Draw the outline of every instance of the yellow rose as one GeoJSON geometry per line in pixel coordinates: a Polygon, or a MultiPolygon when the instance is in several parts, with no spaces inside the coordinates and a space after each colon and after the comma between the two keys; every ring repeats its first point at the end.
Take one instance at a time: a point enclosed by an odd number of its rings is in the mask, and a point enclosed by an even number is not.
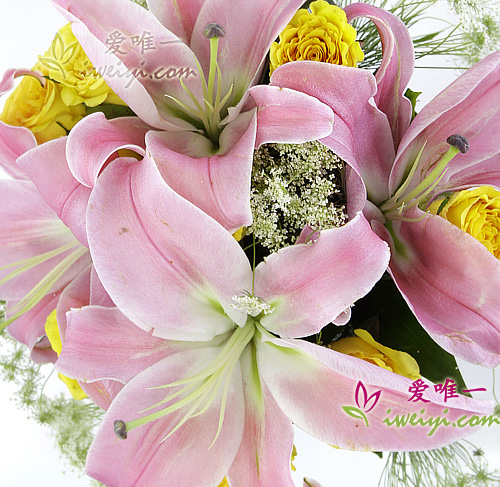
{"type": "Polygon", "coordinates": [[[52,44],[43,57],[41,55],[35,69],[42,71],[42,73],[60,84],[62,99],[66,105],[71,106],[83,103],[91,108],[104,103],[126,105],[111,89],[93,66],[71,30],[71,24],[68,24],[58,31],[52,44]]]}
{"type": "Polygon", "coordinates": [[[427,210],[444,218],[482,243],[496,258],[500,258],[500,192],[492,187],[488,186],[482,186],[477,188],[462,191],[454,193],[450,198],[442,198],[434,201],[427,210]]]}
{"type": "Polygon", "coordinates": [[[65,135],[79,120],[85,116],[85,109],[83,105],[72,107],[67,107],[62,100],[60,90],[57,84],[49,80],[44,80],[44,87],[40,80],[34,76],[24,76],[20,83],[6,101],[0,120],[9,125],[26,127],[33,132],[39,144],[65,135]]]}
{"type": "Polygon", "coordinates": [[[420,373],[418,364],[410,355],[404,352],[394,350],[384,346],[375,341],[372,337],[366,330],[357,329],[353,331],[357,336],[351,337],[343,338],[328,345],[328,347],[336,351],[361,359],[395,373],[409,378],[415,380],[420,378],[420,373]]]}
{"type": "Polygon", "coordinates": [[[363,61],[364,55],[358,42],[355,41],[357,32],[348,22],[345,12],[338,7],[330,4],[324,0],[316,0],[310,4],[311,13],[306,9],[300,9],[285,28],[279,37],[279,43],[273,43],[270,50],[270,68],[271,74],[279,66],[292,61],[308,60],[328,63],[352,67],[356,67],[358,62],[363,61]]]}
{"type": "MultiPolygon", "coordinates": [[[[53,349],[57,354],[59,356],[62,350],[62,344],[56,316],[56,309],[47,318],[45,326],[45,333],[53,349]]],[[[81,400],[87,397],[86,393],[81,388],[77,381],[59,373],[58,375],[61,380],[65,383],[75,400],[81,400]]]]}

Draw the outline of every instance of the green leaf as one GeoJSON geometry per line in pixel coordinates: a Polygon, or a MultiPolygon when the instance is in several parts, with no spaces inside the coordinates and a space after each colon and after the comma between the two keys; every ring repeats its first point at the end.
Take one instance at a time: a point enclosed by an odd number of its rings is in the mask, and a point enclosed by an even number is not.
{"type": "Polygon", "coordinates": [[[92,113],[102,112],[108,120],[122,117],[131,116],[136,116],[136,114],[127,106],[112,104],[102,104],[95,107],[86,107],[86,111],[87,115],[94,114],[92,113]]]}
{"type": "Polygon", "coordinates": [[[444,383],[447,378],[454,380],[459,392],[467,388],[459,370],[454,356],[442,349],[428,334],[422,327],[408,306],[391,279],[384,277],[366,297],[356,303],[353,308],[354,327],[362,327],[363,322],[378,314],[379,328],[378,341],[382,344],[396,350],[403,351],[411,355],[419,365],[421,375],[435,383],[444,383]]]}
{"type": "Polygon", "coordinates": [[[359,409],[355,407],[347,406],[342,406],[342,408],[346,414],[356,419],[363,419],[368,427],[369,426],[367,418],[365,414],[359,409]]]}
{"type": "Polygon", "coordinates": [[[423,93],[421,92],[415,92],[413,91],[409,88],[408,87],[404,94],[405,97],[410,100],[412,107],[412,120],[416,117],[417,113],[415,109],[418,97],[423,93]]]}

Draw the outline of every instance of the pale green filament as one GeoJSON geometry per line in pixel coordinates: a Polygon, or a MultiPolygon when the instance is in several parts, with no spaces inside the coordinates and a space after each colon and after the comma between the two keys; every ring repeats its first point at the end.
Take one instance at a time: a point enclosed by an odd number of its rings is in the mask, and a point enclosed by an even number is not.
{"type": "Polygon", "coordinates": [[[7,275],[0,281],[0,285],[45,262],[52,258],[57,256],[76,247],[79,247],[68,255],[44,276],[21,300],[8,310],[11,316],[0,324],[0,331],[4,330],[10,324],[24,314],[32,309],[46,296],[61,277],[82,257],[89,251],[76,240],[75,240],[54,250],[40,255],[2,267],[0,270],[11,267],[20,266],[7,275]]]}
{"type": "Polygon", "coordinates": [[[430,194],[443,178],[446,172],[449,162],[461,151],[456,147],[450,146],[448,150],[442,157],[431,172],[412,190],[406,194],[405,193],[414,176],[425,146],[425,143],[416,158],[406,179],[394,195],[379,207],[387,219],[400,219],[406,221],[417,221],[423,218],[413,219],[409,219],[402,216],[405,211],[421,204],[428,198],[430,194]]]}
{"type": "Polygon", "coordinates": [[[222,92],[222,75],[217,61],[219,37],[212,37],[210,40],[210,62],[208,82],[199,61],[195,59],[201,79],[203,95],[203,102],[200,103],[181,78],[180,81],[182,87],[194,105],[194,108],[170,95],[164,95],[176,103],[185,111],[202,122],[205,134],[217,147],[221,130],[221,113],[230,97],[233,90],[233,84],[225,95],[221,100],[222,92]],[[216,80],[217,76],[217,85],[215,88],[216,80]]]}
{"type": "Polygon", "coordinates": [[[237,327],[217,356],[206,368],[190,377],[161,386],[150,388],[154,389],[161,389],[182,386],[182,388],[156,404],[140,412],[140,414],[168,403],[180,397],[184,396],[161,410],[132,421],[126,422],[126,429],[127,433],[133,429],[166,416],[187,406],[190,408],[162,441],[164,441],[177,431],[185,422],[206,412],[213,403],[222,386],[222,397],[218,428],[211,446],[214,444],[220,434],[222,428],[232,375],[241,355],[254,336],[256,330],[254,321],[249,318],[245,327],[237,327]]]}

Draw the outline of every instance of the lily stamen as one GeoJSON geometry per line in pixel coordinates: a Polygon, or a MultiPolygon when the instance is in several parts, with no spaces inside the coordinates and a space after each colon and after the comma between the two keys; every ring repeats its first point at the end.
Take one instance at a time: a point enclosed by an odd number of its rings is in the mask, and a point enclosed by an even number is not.
{"type": "Polygon", "coordinates": [[[170,95],[164,95],[175,102],[184,110],[202,123],[205,135],[217,146],[221,129],[222,112],[233,91],[233,85],[231,85],[227,93],[222,97],[222,74],[217,61],[219,38],[225,36],[225,31],[223,27],[216,23],[209,23],[204,30],[204,34],[210,41],[210,63],[208,77],[207,79],[199,62],[195,59],[198,69],[202,85],[203,99],[202,104],[194,95],[181,78],[180,82],[183,89],[193,103],[194,108],[170,95]]]}
{"type": "Polygon", "coordinates": [[[19,265],[20,267],[7,275],[0,281],[0,285],[33,268],[75,247],[79,247],[67,256],[52,269],[18,302],[8,310],[11,317],[2,322],[0,326],[0,331],[4,330],[9,325],[24,314],[32,309],[45,297],[61,277],[81,258],[89,251],[76,240],[59,248],[41,255],[3,267],[2,269],[19,265]]]}
{"type": "Polygon", "coordinates": [[[126,427],[122,427],[122,420],[115,421],[115,433],[120,439],[125,439],[130,431],[135,428],[164,417],[189,405],[191,407],[169,432],[162,441],[164,441],[177,431],[182,425],[190,419],[205,413],[213,403],[222,386],[222,397],[218,428],[211,446],[214,444],[221,432],[232,374],[244,350],[253,338],[256,329],[254,321],[249,319],[244,327],[236,329],[223,348],[211,363],[203,370],[185,379],[149,389],[158,389],[182,386],[179,390],[169,395],[161,401],[141,411],[143,413],[168,403],[179,397],[184,396],[161,410],[128,422],[123,422],[126,427]]]}
{"type": "Polygon", "coordinates": [[[445,175],[450,162],[458,153],[466,153],[469,147],[469,143],[465,137],[458,135],[448,136],[447,143],[451,145],[445,154],[441,158],[430,173],[412,190],[408,194],[404,194],[413,179],[422,154],[425,147],[424,145],[417,156],[406,179],[394,195],[379,207],[388,219],[400,219],[403,212],[409,209],[422,204],[441,181],[445,175]]]}

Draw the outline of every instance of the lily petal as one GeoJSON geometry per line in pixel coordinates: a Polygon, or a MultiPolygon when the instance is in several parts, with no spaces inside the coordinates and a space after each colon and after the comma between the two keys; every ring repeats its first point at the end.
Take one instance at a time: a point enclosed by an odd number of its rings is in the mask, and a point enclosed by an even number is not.
{"type": "Polygon", "coordinates": [[[366,294],[381,277],[386,270],[389,260],[389,247],[372,232],[369,224],[361,213],[357,217],[342,227],[321,231],[320,236],[314,243],[289,246],[270,256],[257,267],[255,274],[255,293],[275,308],[273,312],[263,317],[260,322],[268,330],[281,336],[290,337],[308,336],[317,333],[320,329],[340,315],[358,299],[366,294]],[[363,269],[363,272],[353,273],[353,269],[363,269]]]}
{"type": "Polygon", "coordinates": [[[102,112],[86,116],[71,132],[68,138],[66,153],[69,167],[75,179],[85,186],[92,188],[102,168],[111,156],[121,149],[129,149],[136,152],[143,157],[145,153],[145,134],[152,129],[137,117],[127,117],[119,118],[108,121],[102,112]]]}
{"type": "Polygon", "coordinates": [[[171,133],[150,132],[147,136],[147,146],[164,179],[173,190],[204,211],[232,233],[244,226],[250,225],[252,221],[250,202],[250,185],[257,120],[255,113],[248,111],[226,126],[221,137],[221,154],[194,158],[184,152],[198,146],[196,141],[201,141],[203,146],[208,139],[196,135],[180,137],[171,133]],[[193,144],[181,147],[181,143],[187,143],[186,137],[190,138],[193,144]]]}
{"type": "Polygon", "coordinates": [[[372,5],[361,3],[348,5],[344,8],[349,22],[358,17],[368,17],[375,23],[381,37],[383,57],[382,62],[375,75],[377,81],[378,89],[375,99],[378,108],[387,115],[394,141],[394,147],[397,148],[410,123],[412,114],[411,102],[403,95],[413,74],[415,60],[413,44],[410,34],[404,23],[392,13],[372,5]]]}
{"type": "Polygon", "coordinates": [[[92,258],[98,274],[106,290],[122,312],[142,329],[162,338],[181,340],[207,340],[234,327],[234,322],[243,325],[247,314],[231,307],[232,296],[251,289],[251,273],[248,260],[234,238],[215,221],[169,188],[162,178],[153,160],[147,157],[141,162],[118,159],[109,164],[99,178],[90,200],[87,225],[92,258]],[[113,259],[108,258],[111,242],[113,247],[113,259]]]}
{"type": "MultiPolygon", "coordinates": [[[[20,300],[45,276],[60,262],[79,246],[78,242],[70,231],[47,205],[31,182],[20,180],[0,180],[0,193],[3,199],[0,215],[2,222],[0,229],[0,267],[9,266],[0,270],[0,278],[6,277],[13,269],[12,264],[63,248],[60,253],[43,262],[8,280],[0,285],[0,295],[3,300],[20,300]]],[[[90,262],[87,257],[81,257],[55,284],[51,292],[59,290],[79,274],[90,262]]]]}
{"type": "Polygon", "coordinates": [[[292,18],[295,13],[302,4],[302,0],[291,0],[284,2],[280,0],[255,0],[251,2],[226,2],[218,0],[206,0],[196,21],[191,41],[191,47],[199,59],[203,69],[208,69],[210,61],[210,45],[203,33],[207,24],[217,22],[225,29],[226,35],[219,40],[219,50],[218,61],[222,74],[223,85],[222,92],[226,93],[233,84],[233,92],[231,106],[238,105],[248,87],[255,83],[260,75],[264,59],[271,45],[292,18]]]}
{"type": "Polygon", "coordinates": [[[147,0],[148,9],[162,24],[166,28],[182,40],[185,44],[190,45],[192,32],[197,18],[202,7],[206,0],[147,0]]]}
{"type": "MultiPolygon", "coordinates": [[[[45,363],[53,363],[57,359],[57,355],[53,350],[48,340],[45,335],[45,324],[48,316],[55,308],[60,297],[60,292],[50,294],[42,299],[36,306],[16,320],[7,328],[8,333],[18,342],[23,343],[31,350],[31,357],[34,362],[42,364],[45,363]]],[[[16,302],[8,302],[9,306],[14,306],[16,302]]]]}
{"type": "Polygon", "coordinates": [[[26,173],[35,184],[40,194],[48,205],[54,210],[63,223],[67,225],[75,236],[83,245],[88,246],[85,224],[85,215],[90,195],[90,189],[84,186],[77,181],[69,170],[66,152],[68,137],[63,137],[45,143],[26,153],[18,159],[18,164],[26,173]]]}
{"type": "Polygon", "coordinates": [[[88,305],[90,300],[90,278],[93,267],[89,266],[64,289],[57,304],[56,313],[57,324],[62,344],[64,344],[66,340],[67,314],[71,309],[81,308],[88,305]]]}
{"type": "Polygon", "coordinates": [[[164,399],[169,392],[174,392],[178,389],[152,389],[192,375],[210,363],[220,349],[206,348],[185,351],[173,355],[150,367],[130,381],[112,403],[89,451],[86,470],[89,475],[110,487],[148,487],[162,485],[167,481],[172,485],[188,485],[200,487],[212,487],[220,483],[233,461],[241,441],[244,424],[244,404],[239,365],[235,369],[231,378],[223,425],[217,441],[211,446],[217,432],[221,403],[221,392],[204,414],[190,419],[169,438],[164,439],[182,418],[185,413],[183,409],[130,431],[126,440],[117,439],[113,431],[114,420],[130,421],[142,415],[137,413],[164,399]]]}
{"type": "Polygon", "coordinates": [[[333,111],[326,105],[315,98],[300,92],[288,89],[265,85],[259,85],[250,89],[249,93],[258,108],[257,115],[257,136],[255,144],[256,148],[263,144],[270,143],[288,143],[299,144],[313,140],[318,140],[330,135],[333,128],[333,111]],[[296,121],[301,120],[299,125],[296,121]]]}
{"type": "Polygon", "coordinates": [[[62,351],[57,362],[57,369],[62,373],[83,382],[92,382],[103,379],[111,379],[126,383],[146,368],[182,349],[182,342],[171,342],[154,337],[140,329],[126,318],[117,308],[107,308],[96,306],[87,306],[80,309],[73,309],[67,314],[68,323],[65,339],[62,351]]]}
{"type": "Polygon", "coordinates": [[[39,79],[42,84],[44,82],[43,77],[41,73],[37,71],[33,71],[29,69],[23,68],[19,69],[15,68],[11,68],[5,72],[0,82],[0,97],[14,88],[16,78],[26,75],[30,75],[35,77],[39,79]]]}
{"type": "Polygon", "coordinates": [[[417,222],[394,222],[393,231],[398,244],[393,244],[390,271],[398,287],[422,325],[441,346],[454,355],[470,362],[490,367],[500,364],[500,318],[498,314],[500,299],[497,291],[500,285],[500,262],[480,242],[439,216],[426,214],[415,208],[404,216],[423,219],[417,222]]]}
{"type": "MultiPolygon", "coordinates": [[[[57,322],[62,343],[62,352],[65,352],[65,346],[71,347],[71,340],[67,346],[67,316],[72,308],[74,313],[78,312],[75,308],[87,307],[91,298],[91,293],[92,281],[96,281],[94,266],[90,266],[68,285],[61,294],[57,306],[57,322]]],[[[123,387],[122,383],[116,380],[110,380],[104,379],[87,383],[80,380],[79,385],[86,394],[96,405],[104,410],[108,409],[112,401],[123,387]]],[[[64,374],[68,377],[78,377],[73,368],[69,367],[64,374]]],[[[59,369],[59,358],[55,364],[56,369],[59,369]]],[[[90,351],[95,354],[95,341],[94,346],[90,351]]],[[[61,362],[64,366],[65,359],[61,362]]]]}
{"type": "Polygon", "coordinates": [[[106,411],[107,411],[115,398],[124,387],[122,383],[118,381],[104,379],[104,380],[89,383],[79,382],[80,386],[85,393],[97,406],[106,411]]]}
{"type": "Polygon", "coordinates": [[[27,179],[27,177],[19,167],[16,162],[17,158],[37,145],[35,137],[31,131],[24,127],[16,127],[0,122],[0,167],[10,176],[16,179],[27,179]]]}
{"type": "Polygon", "coordinates": [[[253,362],[253,353],[248,347],[241,358],[245,403],[245,427],[240,448],[232,466],[227,475],[231,487],[256,487],[274,485],[282,487],[294,487],[290,472],[290,462],[293,445],[293,429],[290,421],[279,408],[265,384],[261,383],[259,376],[253,362]]]}
{"type": "Polygon", "coordinates": [[[321,141],[343,160],[355,169],[361,176],[365,182],[370,200],[376,202],[381,202],[388,198],[387,182],[395,154],[390,126],[386,116],[376,107],[373,98],[377,91],[376,81],[372,74],[364,70],[322,63],[312,63],[308,61],[298,61],[291,63],[287,63],[275,70],[271,78],[272,85],[293,89],[313,96],[333,109],[335,118],[333,132],[321,141]]]}
{"type": "Polygon", "coordinates": [[[105,290],[93,266],[90,278],[90,300],[89,304],[97,306],[110,307],[116,307],[111,298],[105,290]]]}
{"type": "MultiPolygon", "coordinates": [[[[414,120],[401,142],[389,182],[391,195],[397,189],[419,153],[423,149],[416,172],[424,177],[449,147],[446,140],[450,135],[458,134],[468,138],[470,148],[467,153],[457,155],[449,165],[442,184],[449,182],[449,186],[455,186],[453,175],[467,168],[470,171],[479,172],[483,164],[490,167],[499,161],[500,143],[496,130],[500,119],[500,50],[490,55],[469,69],[424,107],[414,120]]],[[[420,178],[416,178],[407,189],[411,189],[418,183],[420,178]]]]}
{"type": "Polygon", "coordinates": [[[300,340],[281,340],[270,336],[263,342],[259,342],[257,351],[260,374],[281,409],[297,426],[320,440],[345,449],[385,451],[413,451],[433,449],[448,444],[473,432],[473,428],[438,427],[433,434],[428,436],[432,427],[419,425],[400,430],[383,423],[383,418],[415,413],[417,417],[444,417],[451,423],[466,415],[491,414],[493,409],[492,402],[478,401],[462,396],[446,403],[440,395],[430,389],[424,391],[429,403],[410,402],[411,395],[408,391],[412,381],[359,359],[300,340]],[[342,408],[355,406],[355,389],[360,380],[369,393],[381,390],[380,398],[375,408],[366,414],[368,427],[363,420],[349,418],[342,408]],[[333,397],[335,401],[325,401],[324,397],[333,397]]]}

